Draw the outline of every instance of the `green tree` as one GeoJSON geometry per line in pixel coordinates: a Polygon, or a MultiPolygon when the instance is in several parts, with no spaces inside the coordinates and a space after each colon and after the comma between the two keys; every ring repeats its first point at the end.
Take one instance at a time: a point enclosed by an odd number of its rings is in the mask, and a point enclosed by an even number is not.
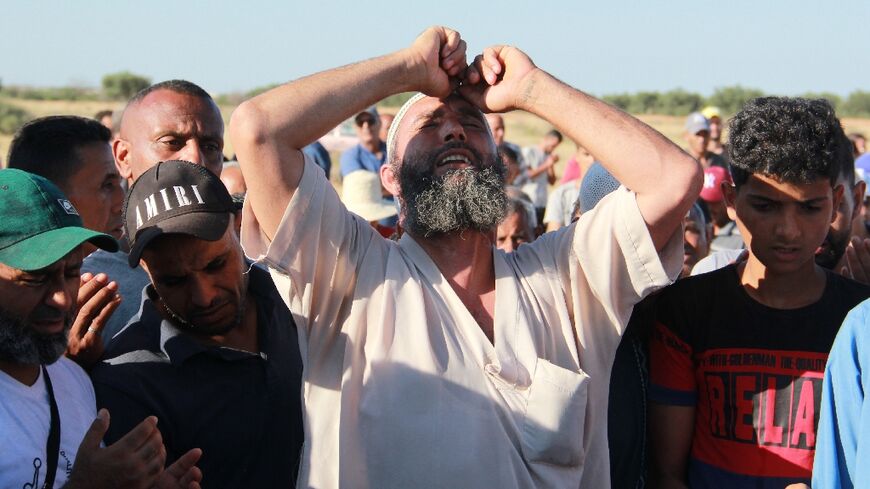
{"type": "Polygon", "coordinates": [[[669,115],[687,115],[692,112],[698,111],[702,107],[704,99],[701,95],[678,88],[661,94],[658,99],[657,113],[669,115]]]}
{"type": "Polygon", "coordinates": [[[631,94],[624,93],[620,94],[603,95],[602,100],[624,111],[628,111],[631,105],[633,98],[631,94]]]}
{"type": "Polygon", "coordinates": [[[415,95],[415,92],[402,92],[404,93],[395,94],[388,97],[382,100],[379,104],[385,107],[400,107],[412,97],[415,95]]]}
{"type": "Polygon", "coordinates": [[[842,106],[843,100],[839,95],[829,92],[808,92],[799,96],[807,99],[824,99],[828,101],[835,109],[839,111],[842,106]]]}
{"type": "Polygon", "coordinates": [[[858,90],[851,93],[843,104],[843,114],[854,117],[870,117],[870,92],[858,90]]]}
{"type": "Polygon", "coordinates": [[[706,100],[706,104],[719,107],[725,114],[733,114],[737,112],[750,100],[765,95],[761,90],[751,88],[747,88],[737,85],[736,86],[722,87],[715,89],[714,93],[706,100]]]}
{"type": "Polygon", "coordinates": [[[0,133],[5,134],[13,134],[25,123],[34,117],[23,109],[14,105],[0,101],[0,133]]]}
{"type": "Polygon", "coordinates": [[[138,92],[152,84],[149,78],[131,73],[126,71],[105,75],[102,80],[102,86],[104,94],[111,99],[129,99],[138,92]]]}
{"type": "Polygon", "coordinates": [[[631,103],[629,106],[628,111],[635,114],[648,114],[655,113],[659,105],[660,94],[657,92],[651,92],[644,91],[634,94],[631,103]]]}

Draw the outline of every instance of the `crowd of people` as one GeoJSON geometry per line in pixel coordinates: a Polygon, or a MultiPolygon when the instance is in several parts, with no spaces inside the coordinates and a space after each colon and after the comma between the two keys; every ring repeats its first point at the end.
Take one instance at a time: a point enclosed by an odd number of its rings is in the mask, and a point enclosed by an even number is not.
{"type": "Polygon", "coordinates": [[[862,373],[870,361],[870,221],[866,183],[870,165],[861,134],[847,135],[827,101],[769,96],[751,101],[729,119],[714,106],[687,117],[684,150],[635,118],[556,79],[515,46],[491,46],[469,61],[459,32],[435,26],[396,52],[295,80],[241,103],[226,129],[237,155],[224,162],[224,123],[216,103],[203,88],[183,79],[156,83],[135,95],[120,113],[100,113],[93,119],[61,114],[32,120],[16,133],[0,176],[0,430],[7,442],[0,454],[0,488],[192,488],[205,487],[734,488],[863,487],[870,483],[870,469],[860,463],[870,439],[864,396],[870,377],[862,373]],[[521,147],[506,140],[503,114],[518,109],[552,125],[536,146],[521,147]],[[333,162],[318,138],[350,118],[359,141],[340,156],[341,196],[329,181],[333,162]],[[408,90],[418,92],[393,115],[377,110],[378,101],[408,90]],[[574,155],[562,165],[555,149],[572,142],[574,155]]]}

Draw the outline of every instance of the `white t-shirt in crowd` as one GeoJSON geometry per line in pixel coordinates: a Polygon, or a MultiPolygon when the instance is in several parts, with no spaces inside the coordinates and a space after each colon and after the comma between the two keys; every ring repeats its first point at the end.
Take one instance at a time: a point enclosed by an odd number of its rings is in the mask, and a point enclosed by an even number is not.
{"type": "MultiPolygon", "coordinates": [[[[0,488],[41,489],[46,477],[46,444],[50,429],[51,420],[49,398],[41,368],[39,376],[33,386],[26,386],[0,370],[0,454],[0,488]]],[[[54,487],[59,488],[63,486],[72,470],[80,443],[96,416],[95,397],[92,385],[86,373],[76,364],[64,356],[47,367],[57,404],[60,418],[60,447],[54,487]]]]}
{"type": "Polygon", "coordinates": [[[720,269],[736,261],[746,250],[744,249],[723,249],[725,250],[714,251],[697,262],[691,271],[692,276],[701,274],[720,269]]]}
{"type": "Polygon", "coordinates": [[[611,364],[634,304],[650,292],[669,283],[682,267],[682,235],[676,231],[659,259],[633,194],[622,187],[574,225],[549,234],[509,255],[493,248],[495,287],[494,345],[490,342],[425,250],[407,233],[398,243],[383,239],[368,223],[348,212],[323,174],[307,156],[302,179],[270,244],[248,206],[244,208],[242,239],[246,252],[267,265],[298,326],[304,370],[305,439],[298,483],[301,488],[490,488],[609,487],[609,459],[607,441],[607,406],[611,364]]]}
{"type": "Polygon", "coordinates": [[[556,221],[560,227],[570,225],[575,203],[579,195],[580,189],[579,181],[571,181],[556,188],[549,196],[543,220],[545,225],[556,221]]]}

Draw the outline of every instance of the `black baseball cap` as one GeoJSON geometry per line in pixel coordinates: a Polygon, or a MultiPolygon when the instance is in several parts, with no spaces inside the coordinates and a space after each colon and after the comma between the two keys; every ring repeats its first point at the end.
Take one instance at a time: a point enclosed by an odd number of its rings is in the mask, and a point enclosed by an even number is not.
{"type": "Polygon", "coordinates": [[[186,161],[171,160],[159,163],[141,175],[133,184],[124,202],[124,231],[130,245],[129,265],[134,268],[138,265],[143,250],[155,238],[164,234],[184,234],[208,241],[216,241],[223,236],[228,227],[231,215],[234,211],[234,203],[224,185],[217,176],[202,166],[186,161]]]}

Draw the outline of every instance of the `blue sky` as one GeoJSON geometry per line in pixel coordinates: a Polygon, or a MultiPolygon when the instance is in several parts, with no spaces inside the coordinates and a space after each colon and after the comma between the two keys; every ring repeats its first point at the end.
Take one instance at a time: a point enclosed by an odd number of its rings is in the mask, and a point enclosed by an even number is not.
{"type": "Polygon", "coordinates": [[[3,21],[0,33],[0,77],[4,84],[99,86],[103,74],[127,70],[158,80],[186,77],[214,93],[241,91],[286,80],[402,48],[429,24],[445,24],[460,30],[474,54],[493,43],[511,43],[525,50],[537,64],[569,83],[597,95],[630,91],[682,88],[708,95],[718,86],[739,84],[777,94],[793,95],[811,91],[828,91],[844,95],[856,89],[870,90],[870,0],[820,1],[772,1],[758,0],[610,2],[572,1],[356,1],[178,1],[6,0],[2,2],[3,21]]]}

